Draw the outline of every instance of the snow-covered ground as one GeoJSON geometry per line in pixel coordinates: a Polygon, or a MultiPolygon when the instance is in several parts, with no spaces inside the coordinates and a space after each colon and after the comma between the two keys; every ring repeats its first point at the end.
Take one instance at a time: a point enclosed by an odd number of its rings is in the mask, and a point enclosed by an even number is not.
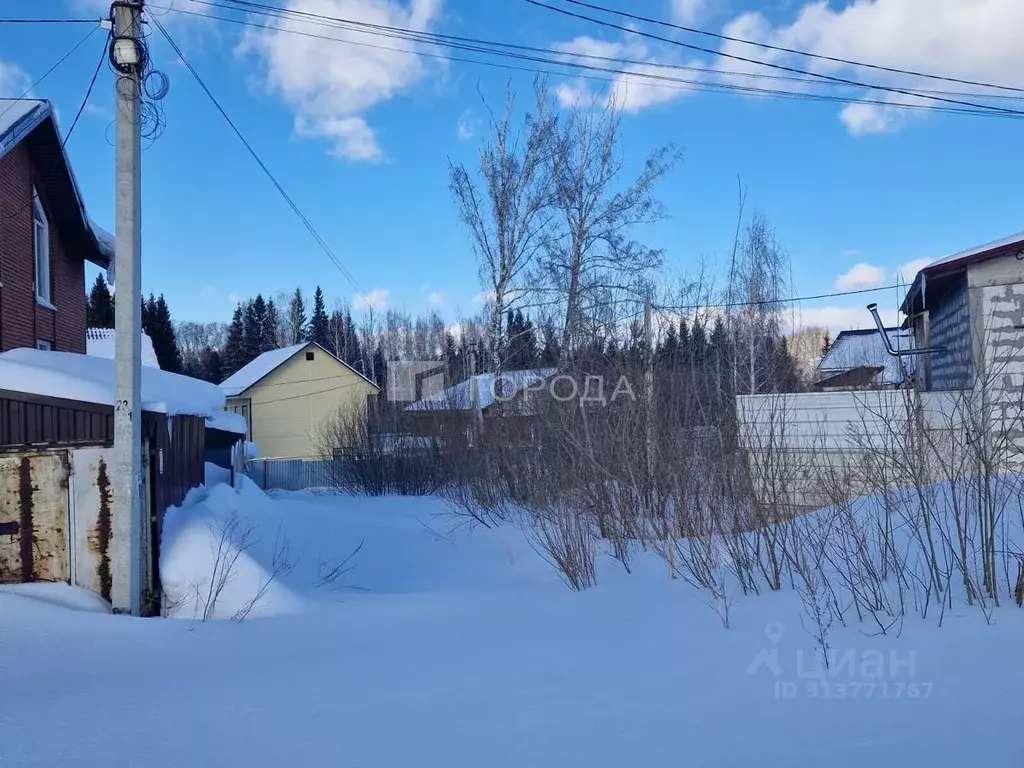
{"type": "Polygon", "coordinates": [[[800,600],[791,591],[743,598],[734,606],[728,631],[693,588],[668,579],[661,559],[639,556],[631,575],[610,559],[601,560],[598,588],[582,593],[569,592],[517,529],[453,528],[440,501],[420,498],[363,498],[286,494],[270,499],[249,485],[240,492],[220,486],[194,492],[186,508],[168,515],[162,570],[165,582],[179,597],[174,621],[108,616],[94,595],[59,585],[0,587],[0,765],[25,766],[378,766],[588,766],[912,766],[1017,765],[1020,761],[1018,700],[1024,685],[1024,612],[1012,606],[998,609],[991,627],[978,609],[953,607],[942,622],[907,620],[901,634],[878,635],[873,623],[831,630],[833,669],[827,678],[815,677],[814,641],[802,626],[800,600]],[[245,607],[282,558],[294,566],[272,583],[246,621],[199,621],[220,531],[234,519],[236,532],[250,530],[251,546],[240,556],[212,614],[225,618],[245,607]],[[361,544],[347,571],[330,583],[323,578],[361,544]]]}

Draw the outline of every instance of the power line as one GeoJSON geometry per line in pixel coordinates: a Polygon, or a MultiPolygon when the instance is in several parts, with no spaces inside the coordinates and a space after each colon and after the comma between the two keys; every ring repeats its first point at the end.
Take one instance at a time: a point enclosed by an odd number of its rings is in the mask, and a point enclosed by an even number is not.
{"type": "Polygon", "coordinates": [[[81,24],[85,23],[92,24],[98,24],[103,20],[94,18],[90,19],[86,18],[0,18],[0,24],[81,24]]]}
{"type": "MultiPolygon", "coordinates": [[[[68,143],[89,101],[101,69],[107,58],[107,48],[110,35],[108,34],[103,43],[101,54],[90,80],[84,97],[79,106],[71,125],[61,141],[61,156],[55,159],[49,171],[43,178],[41,186],[45,189],[52,182],[62,160],[68,143]]],[[[34,204],[31,198],[25,205],[4,217],[4,221],[12,220],[34,204]]]]}
{"type": "MultiPolygon", "coordinates": [[[[381,36],[495,55],[509,55],[502,51],[488,50],[494,48],[537,53],[558,57],[558,61],[552,63],[564,66],[579,66],[563,60],[568,57],[653,69],[697,72],[722,77],[738,77],[793,82],[809,85],[824,85],[819,78],[729,70],[667,62],[656,62],[547,48],[438,33],[429,33],[411,29],[351,20],[303,11],[297,11],[241,0],[234,0],[234,6],[211,0],[193,0],[194,3],[210,7],[229,10],[244,11],[269,18],[299,21],[312,25],[342,29],[363,34],[377,34],[381,36]]],[[[150,6],[188,15],[298,34],[313,36],[309,33],[268,25],[259,25],[243,20],[216,16],[165,6],[150,6]]],[[[986,99],[1024,100],[1024,96],[1018,96],[919,89],[910,89],[915,93],[962,96],[986,99]]],[[[631,71],[627,73],[645,77],[643,72],[631,71]]],[[[422,55],[429,55],[423,52],[402,51],[422,55]]],[[[383,48],[401,51],[403,49],[383,48]]],[[[362,43],[347,41],[357,45],[362,43]]],[[[334,40],[339,38],[322,38],[334,40]]]]}
{"type": "MultiPolygon", "coordinates": [[[[605,73],[650,81],[647,85],[681,91],[740,93],[754,95],[799,100],[882,105],[910,109],[982,116],[1015,117],[988,110],[959,108],[922,104],[900,104],[869,98],[756,87],[667,76],[649,72],[589,65],[576,62],[545,58],[441,41],[443,45],[512,59],[586,71],[605,73]]],[[[558,72],[534,67],[520,66],[442,54],[431,51],[418,51],[323,35],[235,18],[225,17],[166,7],[177,13],[310,38],[375,49],[405,53],[437,59],[539,74],[565,76],[570,74],[588,80],[611,83],[623,82],[616,78],[558,72]]],[[[412,42],[427,42],[433,44],[439,41],[368,30],[321,24],[326,27],[343,29],[361,34],[402,39],[412,42]]],[[[628,64],[653,68],[666,67],[676,69],[687,69],[724,75],[729,73],[677,65],[659,65],[623,60],[628,64]]],[[[557,56],[566,56],[561,52],[503,43],[488,43],[483,45],[501,45],[527,50],[546,51],[557,56]]],[[[823,85],[818,81],[802,78],[786,78],[810,84],[823,85]]],[[[617,61],[611,57],[584,55],[584,58],[617,61]]],[[[754,74],[750,76],[784,80],[775,76],[754,74]]],[[[225,7],[211,2],[205,2],[206,6],[225,7]]],[[[627,79],[624,84],[638,83],[627,79]]]]}
{"type": "Polygon", "coordinates": [[[677,24],[579,0],[563,0],[572,4],[634,20],[644,22],[691,33],[711,37],[725,41],[734,42],[815,59],[909,76],[973,86],[1023,93],[1024,89],[1015,87],[934,74],[819,54],[726,35],[683,25],[677,24]]]}
{"type": "MultiPolygon", "coordinates": [[[[850,97],[825,96],[800,92],[761,89],[725,83],[713,83],[660,76],[647,72],[611,69],[561,61],[552,61],[491,50],[478,46],[486,46],[539,51],[562,57],[569,55],[582,55],[505,43],[499,43],[437,33],[428,33],[404,28],[358,21],[304,11],[292,10],[245,0],[230,0],[230,7],[210,0],[193,0],[197,3],[214,7],[242,10],[272,18],[297,21],[344,29],[364,34],[375,34],[428,44],[439,45],[533,61],[539,61],[560,66],[568,66],[645,78],[651,78],[686,83],[689,87],[685,90],[713,90],[738,91],[763,95],[780,95],[787,98],[864,103],[910,109],[938,109],[929,105],[898,103],[850,97]]],[[[913,89],[895,89],[884,86],[874,86],[790,68],[751,61],[805,75],[811,78],[792,78],[810,84],[825,85],[822,80],[856,87],[899,92],[912,97],[927,99],[931,101],[960,101],[951,99],[940,99],[931,92],[913,89]]],[[[971,111],[958,109],[956,113],[969,114],[993,113],[1014,116],[1024,114],[979,103],[971,111]]],[[[587,54],[583,57],[626,62],[648,68],[681,68],[677,65],[616,59],[587,54]]],[[[562,13],[579,16],[550,6],[545,6],[562,13]]],[[[408,52],[426,56],[433,55],[427,52],[408,52]]],[[[720,76],[727,73],[705,69],[720,76]]],[[[984,94],[979,94],[977,98],[992,98],[984,94]]],[[[488,63],[468,61],[474,63],[496,66],[488,63]]],[[[710,53],[716,53],[707,49],[697,49],[710,53]]],[[[631,29],[622,27],[625,31],[636,32],[631,29]]],[[[437,58],[447,58],[440,55],[432,54],[437,58]]],[[[671,42],[678,42],[663,38],[656,38],[671,42]]],[[[749,76],[742,73],[734,73],[743,76],[749,76]]],[[[754,76],[760,73],[750,73],[754,76]]]]}
{"type": "Polygon", "coordinates": [[[753,301],[744,301],[720,303],[703,303],[699,304],[671,306],[665,305],[656,305],[654,309],[672,311],[706,309],[731,308],[749,306],[781,305],[798,302],[865,294],[903,288],[905,285],[895,284],[879,287],[835,292],[815,295],[753,301]]]}
{"type": "Polygon", "coordinates": [[[29,85],[20,96],[9,99],[12,103],[0,113],[0,118],[7,114],[14,106],[16,102],[24,100],[43,101],[42,99],[26,99],[26,97],[54,71],[62,64],[96,32],[99,27],[98,25],[90,31],[38,78],[29,85]]]}
{"type": "Polygon", "coordinates": [[[330,247],[273,174],[210,90],[202,78],[158,19],[152,17],[152,22],[160,32],[235,134],[283,198],[334,265],[357,290],[362,290],[350,272],[341,262],[330,247]]]}
{"type": "Polygon", "coordinates": [[[652,33],[609,22],[562,8],[537,0],[523,0],[531,5],[609,28],[655,40],[702,53],[727,58],[791,73],[809,76],[832,82],[864,89],[881,91],[947,103],[977,109],[987,110],[1019,116],[1024,116],[1024,112],[1016,110],[941,96],[925,94],[902,88],[866,83],[848,78],[824,74],[789,66],[761,60],[695,45],[652,33]]]}

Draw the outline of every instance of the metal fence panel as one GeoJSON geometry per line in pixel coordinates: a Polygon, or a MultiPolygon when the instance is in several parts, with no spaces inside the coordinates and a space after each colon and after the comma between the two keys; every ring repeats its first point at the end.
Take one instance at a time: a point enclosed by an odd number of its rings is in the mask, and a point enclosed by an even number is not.
{"type": "Polygon", "coordinates": [[[300,490],[331,487],[332,483],[332,464],[334,460],[324,459],[255,459],[246,462],[245,473],[262,490],[278,489],[283,490],[300,490]]]}

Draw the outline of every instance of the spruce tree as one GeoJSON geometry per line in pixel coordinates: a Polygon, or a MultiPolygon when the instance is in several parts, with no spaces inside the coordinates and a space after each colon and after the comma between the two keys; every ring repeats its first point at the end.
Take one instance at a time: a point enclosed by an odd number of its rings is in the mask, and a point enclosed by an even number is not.
{"type": "Polygon", "coordinates": [[[661,341],[655,353],[655,366],[668,370],[673,370],[678,366],[680,349],[679,344],[679,337],[674,323],[669,323],[664,337],[661,341]]]}
{"type": "Polygon", "coordinates": [[[446,366],[446,386],[456,383],[462,380],[462,373],[463,369],[461,353],[457,345],[454,337],[450,331],[445,330],[444,334],[442,355],[446,366]]]}
{"type": "Polygon", "coordinates": [[[266,318],[266,303],[261,294],[257,294],[256,298],[249,302],[243,316],[243,348],[245,352],[245,363],[250,362],[262,353],[263,335],[266,318]]]}
{"type": "Polygon", "coordinates": [[[314,296],[314,301],[313,310],[309,326],[308,339],[326,348],[329,348],[329,318],[326,310],[324,296],[320,286],[317,286],[314,296]]]}
{"type": "Polygon", "coordinates": [[[238,371],[248,362],[245,358],[244,320],[246,311],[241,304],[237,304],[233,313],[232,320],[229,325],[223,354],[221,358],[221,372],[225,378],[238,371]]]}
{"type": "Polygon", "coordinates": [[[821,351],[821,355],[823,356],[827,354],[831,348],[832,344],[832,340],[829,331],[826,329],[824,334],[823,343],[821,351]]]}
{"type": "Polygon", "coordinates": [[[707,355],[708,349],[707,337],[703,323],[695,322],[690,335],[689,351],[693,362],[698,365],[703,363],[707,355]]]}
{"type": "Polygon", "coordinates": [[[560,354],[560,347],[557,334],[552,321],[548,318],[541,327],[543,342],[539,356],[539,361],[542,366],[547,367],[553,367],[558,365],[560,354]]]}
{"type": "Polygon", "coordinates": [[[87,305],[87,326],[97,328],[112,328],[114,324],[114,312],[113,299],[107,284],[102,275],[97,275],[96,279],[90,292],[87,305]]]}
{"type": "Polygon", "coordinates": [[[200,362],[201,374],[199,378],[218,384],[223,381],[222,358],[219,351],[208,346],[203,349],[200,358],[200,362]]]}
{"type": "Polygon", "coordinates": [[[155,296],[151,293],[147,298],[142,298],[141,309],[141,325],[144,332],[152,338],[156,314],[156,303],[155,296]]]}
{"type": "Polygon", "coordinates": [[[340,352],[339,357],[350,366],[362,372],[362,360],[363,356],[359,339],[358,332],[350,312],[346,309],[343,319],[343,348],[340,352]]]}
{"type": "Polygon", "coordinates": [[[296,287],[289,306],[288,326],[291,334],[290,344],[297,344],[306,340],[307,334],[307,319],[304,298],[300,288],[296,287]]]}
{"type": "Polygon", "coordinates": [[[259,350],[261,353],[278,348],[277,332],[280,320],[275,302],[271,299],[267,301],[265,314],[263,320],[261,332],[261,340],[259,350]]]}
{"type": "Polygon", "coordinates": [[[152,329],[151,338],[158,363],[161,369],[176,373],[181,371],[181,360],[172,319],[164,295],[160,295],[153,304],[151,321],[152,329]]]}

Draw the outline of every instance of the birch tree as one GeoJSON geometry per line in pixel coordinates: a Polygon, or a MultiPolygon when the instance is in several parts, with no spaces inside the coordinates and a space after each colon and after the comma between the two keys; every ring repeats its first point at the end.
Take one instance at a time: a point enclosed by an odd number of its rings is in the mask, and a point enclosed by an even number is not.
{"type": "Polygon", "coordinates": [[[472,175],[465,165],[449,161],[450,188],[461,218],[469,230],[479,266],[480,277],[490,303],[490,326],[492,368],[501,371],[503,315],[526,293],[525,279],[544,244],[552,215],[550,190],[551,161],[552,139],[557,124],[546,81],[535,80],[534,109],[526,114],[521,129],[515,126],[515,99],[511,84],[507,85],[505,104],[500,115],[487,107],[490,116],[488,135],[480,149],[478,171],[472,175]]]}
{"type": "Polygon", "coordinates": [[[588,316],[596,316],[598,306],[611,307],[623,290],[637,300],[652,272],[662,265],[662,251],[646,247],[632,237],[632,229],[637,225],[653,223],[666,217],[664,208],[653,195],[654,184],[674,167],[681,154],[673,145],[665,145],[648,156],[640,173],[631,182],[624,184],[625,163],[620,146],[621,109],[611,102],[601,110],[578,104],[558,128],[548,171],[553,181],[554,205],[558,215],[558,236],[547,239],[536,282],[548,286],[550,302],[560,307],[562,314],[561,355],[570,357],[580,345],[588,316]]]}

